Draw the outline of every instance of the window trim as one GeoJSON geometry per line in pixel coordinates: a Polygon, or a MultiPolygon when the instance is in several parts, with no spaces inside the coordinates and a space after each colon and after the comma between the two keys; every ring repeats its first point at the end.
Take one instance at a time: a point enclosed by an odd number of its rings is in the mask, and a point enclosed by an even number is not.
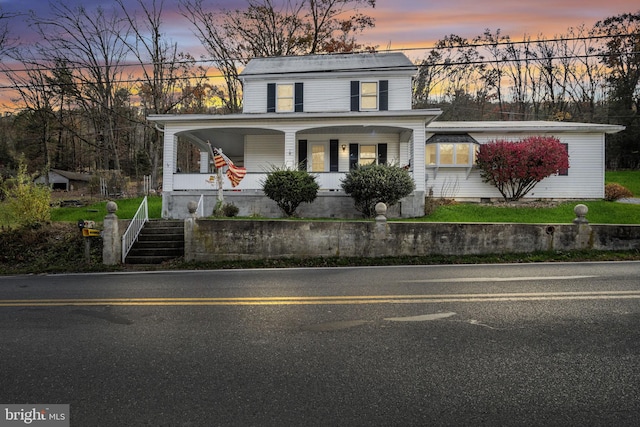
{"type": "Polygon", "coordinates": [[[433,142],[425,145],[425,167],[428,169],[433,170],[435,178],[440,168],[452,169],[453,168],[466,169],[467,179],[472,169],[476,167],[477,152],[479,148],[480,144],[471,142],[433,142]],[[470,157],[467,163],[460,164],[456,163],[458,151],[457,149],[459,145],[465,145],[469,147],[469,151],[470,157]],[[452,145],[452,163],[442,164],[441,161],[441,155],[440,146],[443,145],[452,145]],[[435,164],[428,164],[427,161],[428,147],[435,146],[435,164]]]}
{"type": "Polygon", "coordinates": [[[285,113],[294,112],[296,103],[295,100],[295,83],[276,83],[275,104],[276,112],[281,113],[285,113]],[[291,109],[280,109],[280,100],[290,100],[291,109]],[[292,96],[283,97],[285,96],[280,96],[280,89],[285,87],[289,87],[292,96]]]}
{"type": "Polygon", "coordinates": [[[368,81],[360,81],[360,89],[359,93],[360,103],[360,111],[379,111],[380,98],[379,94],[380,86],[380,81],[368,81]],[[371,84],[375,85],[375,90],[371,93],[365,95],[363,85],[371,84]],[[375,107],[367,108],[363,107],[364,103],[363,100],[370,100],[375,98],[375,107]]]}

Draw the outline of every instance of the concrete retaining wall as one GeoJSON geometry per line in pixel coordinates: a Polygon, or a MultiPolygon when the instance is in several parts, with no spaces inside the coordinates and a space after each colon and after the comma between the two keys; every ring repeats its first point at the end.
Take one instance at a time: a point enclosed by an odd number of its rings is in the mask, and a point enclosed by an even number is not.
{"type": "Polygon", "coordinates": [[[640,226],[619,226],[579,224],[540,225],[524,224],[464,224],[369,221],[355,222],[243,220],[190,219],[185,220],[185,259],[191,261],[213,261],[217,260],[324,257],[367,257],[483,254],[592,249],[599,250],[623,250],[640,249],[640,226]]]}
{"type": "MultiPolygon", "coordinates": [[[[340,191],[333,192],[320,192],[314,202],[301,204],[297,210],[297,214],[301,217],[312,218],[340,218],[353,219],[362,218],[362,214],[355,209],[353,198],[340,191]]],[[[265,196],[262,191],[253,193],[249,191],[237,192],[230,191],[224,193],[224,203],[233,204],[239,208],[238,216],[247,217],[281,218],[284,216],[274,201],[265,196]]],[[[200,194],[204,194],[204,208],[205,216],[211,216],[217,202],[217,191],[200,192],[183,191],[164,192],[162,214],[163,218],[184,219],[189,216],[187,206],[190,201],[198,201],[200,194]]],[[[387,215],[391,218],[402,218],[420,217],[424,215],[424,193],[415,191],[414,194],[404,199],[398,204],[390,208],[387,215]]]]}

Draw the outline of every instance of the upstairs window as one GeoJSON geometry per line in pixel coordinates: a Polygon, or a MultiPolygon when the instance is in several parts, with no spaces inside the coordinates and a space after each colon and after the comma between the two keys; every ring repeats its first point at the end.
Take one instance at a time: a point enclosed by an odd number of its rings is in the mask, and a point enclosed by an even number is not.
{"type": "Polygon", "coordinates": [[[351,81],[350,106],[350,111],[384,111],[388,110],[389,98],[389,80],[381,80],[379,81],[351,81]]]}
{"type": "Polygon", "coordinates": [[[378,82],[362,82],[360,90],[360,98],[361,110],[376,110],[378,107],[378,82]]]}
{"type": "Polygon", "coordinates": [[[294,88],[293,84],[277,84],[276,103],[276,112],[294,112],[294,88]]]}
{"type": "Polygon", "coordinates": [[[280,84],[272,83],[267,83],[267,112],[303,112],[304,94],[304,86],[302,82],[297,83],[284,83],[280,84]]]}

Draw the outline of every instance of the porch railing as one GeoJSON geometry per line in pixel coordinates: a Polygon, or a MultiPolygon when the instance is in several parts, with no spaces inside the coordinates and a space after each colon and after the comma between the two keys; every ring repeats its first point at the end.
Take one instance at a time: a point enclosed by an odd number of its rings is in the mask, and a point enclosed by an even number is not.
{"type": "Polygon", "coordinates": [[[147,197],[145,196],[131,222],[122,237],[122,262],[124,263],[128,253],[136,241],[145,223],[149,221],[148,212],[148,206],[147,197]]]}
{"type": "MultiPolygon", "coordinates": [[[[202,190],[216,190],[218,185],[214,185],[210,179],[211,174],[185,173],[173,174],[173,189],[178,191],[187,190],[195,191],[202,190]]],[[[223,189],[240,191],[245,190],[262,190],[262,184],[267,177],[267,173],[259,173],[247,173],[244,178],[237,187],[233,188],[227,178],[223,176],[223,189]]],[[[322,172],[320,173],[311,173],[316,176],[321,190],[341,190],[341,180],[346,176],[346,172],[322,172]]]]}

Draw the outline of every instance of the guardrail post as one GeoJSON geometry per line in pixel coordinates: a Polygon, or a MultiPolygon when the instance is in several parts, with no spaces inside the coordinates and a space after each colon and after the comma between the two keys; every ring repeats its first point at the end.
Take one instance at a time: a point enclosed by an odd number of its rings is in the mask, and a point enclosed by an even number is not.
{"type": "Polygon", "coordinates": [[[108,265],[120,264],[122,254],[121,253],[122,248],[117,216],[115,213],[118,208],[116,203],[112,201],[109,201],[106,206],[108,214],[105,216],[103,224],[103,264],[108,265]]]}

